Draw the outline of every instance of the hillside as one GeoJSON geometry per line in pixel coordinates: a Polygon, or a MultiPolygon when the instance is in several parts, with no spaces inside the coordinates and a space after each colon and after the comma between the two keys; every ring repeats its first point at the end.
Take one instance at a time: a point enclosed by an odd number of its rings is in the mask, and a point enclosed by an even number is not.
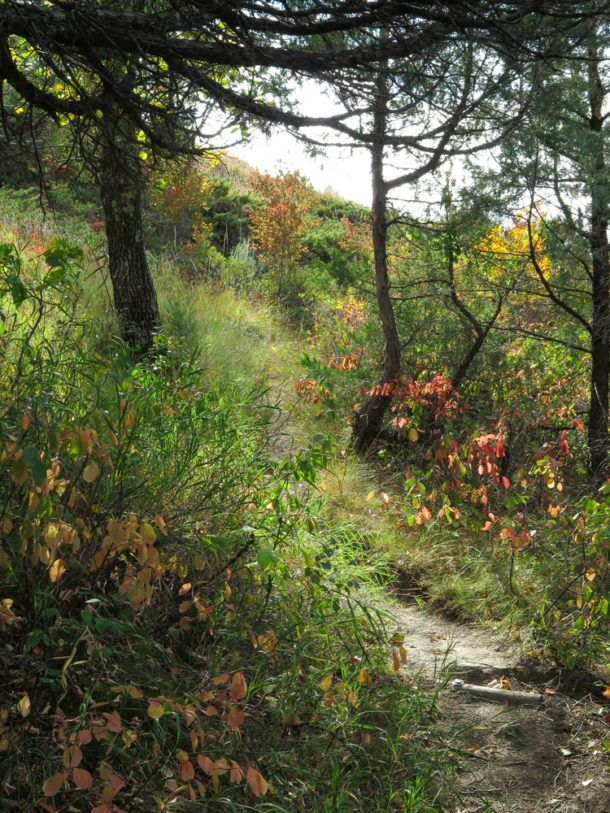
{"type": "MultiPolygon", "coordinates": [[[[587,364],[564,343],[533,343],[530,335],[549,320],[550,303],[532,294],[535,279],[522,218],[507,227],[486,218],[453,231],[453,289],[446,287],[446,223],[409,224],[397,230],[388,255],[405,372],[387,393],[379,393],[383,345],[374,290],[369,211],[349,202],[318,194],[297,175],[263,176],[213,162],[157,166],[150,176],[144,212],[150,265],[159,301],[160,323],[151,352],[139,355],[121,341],[107,277],[103,217],[87,178],[48,166],[43,210],[28,181],[0,190],[2,299],[2,503],[0,565],[2,679],[0,744],[5,808],[41,810],[373,810],[428,811],[476,809],[604,810],[608,796],[607,751],[608,485],[590,486],[583,417],[587,394],[587,364]],[[493,716],[493,708],[456,703],[449,687],[453,660],[471,680],[546,694],[546,706],[482,730],[477,715],[493,716]],[[464,307],[481,321],[498,309],[493,297],[518,265],[524,282],[471,358],[458,388],[451,383],[473,346],[464,307]],[[381,394],[390,396],[384,426],[364,455],[354,453],[351,434],[358,403],[381,394]],[[513,734],[517,749],[538,718],[552,721],[530,752],[533,766],[497,744],[513,734]],[[475,665],[459,650],[466,623],[479,625],[475,665]],[[540,781],[539,762],[563,775],[561,786],[540,781]],[[502,642],[494,672],[488,670],[493,645],[481,628],[502,642]],[[424,606],[446,615],[421,615],[424,606]]],[[[558,249],[539,241],[535,262],[554,268],[558,249]]]]}

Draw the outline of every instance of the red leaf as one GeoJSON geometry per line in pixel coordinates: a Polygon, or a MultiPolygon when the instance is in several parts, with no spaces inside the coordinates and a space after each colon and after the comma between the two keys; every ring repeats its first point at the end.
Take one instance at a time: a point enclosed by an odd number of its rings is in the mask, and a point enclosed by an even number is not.
{"type": "Polygon", "coordinates": [[[510,482],[508,478],[504,476],[502,478],[502,482],[505,488],[508,489],[510,486],[510,482]]]}
{"type": "Polygon", "coordinates": [[[72,778],[78,788],[85,790],[89,789],[92,785],[93,778],[89,771],[81,768],[75,768],[72,772],[72,778]]]}
{"type": "Polygon", "coordinates": [[[111,713],[104,713],[104,715],[107,719],[107,726],[108,730],[114,733],[119,733],[122,729],[122,722],[120,716],[116,710],[111,713]]]}
{"type": "Polygon", "coordinates": [[[123,788],[125,784],[121,778],[117,774],[112,773],[109,777],[109,781],[112,787],[115,792],[119,792],[123,788]]]}

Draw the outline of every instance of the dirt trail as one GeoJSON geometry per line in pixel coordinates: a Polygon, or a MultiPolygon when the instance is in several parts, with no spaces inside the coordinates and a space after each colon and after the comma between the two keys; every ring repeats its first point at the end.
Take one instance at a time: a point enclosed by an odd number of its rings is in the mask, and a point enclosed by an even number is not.
{"type": "Polygon", "coordinates": [[[397,604],[393,609],[399,631],[403,636],[408,659],[405,671],[410,677],[419,676],[424,683],[440,679],[443,667],[449,664],[452,678],[458,677],[471,684],[485,685],[506,679],[509,689],[543,694],[545,699],[538,707],[511,706],[483,700],[453,689],[451,678],[440,693],[439,702],[449,733],[456,726],[465,732],[468,756],[457,780],[454,813],[483,813],[490,810],[515,813],[610,813],[610,763],[602,739],[610,740],[610,728],[605,719],[610,709],[593,700],[590,693],[594,682],[587,686],[584,680],[568,689],[568,675],[520,664],[518,653],[499,637],[495,639],[480,629],[430,613],[413,604],[397,604]]]}

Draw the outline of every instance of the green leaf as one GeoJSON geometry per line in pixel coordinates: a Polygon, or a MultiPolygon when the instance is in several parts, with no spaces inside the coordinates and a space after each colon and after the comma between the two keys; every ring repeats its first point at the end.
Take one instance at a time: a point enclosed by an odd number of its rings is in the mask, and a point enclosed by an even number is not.
{"type": "Polygon", "coordinates": [[[272,548],[266,547],[268,548],[262,548],[258,551],[257,556],[257,561],[259,565],[263,569],[268,569],[277,562],[279,558],[276,552],[272,548]]]}
{"type": "Polygon", "coordinates": [[[37,486],[41,486],[45,482],[47,473],[47,468],[45,463],[38,459],[37,458],[32,467],[32,475],[34,482],[37,486]]]}
{"type": "Polygon", "coordinates": [[[15,307],[19,307],[28,297],[28,290],[24,283],[17,277],[11,277],[7,279],[10,287],[10,291],[15,307]]]}
{"type": "Polygon", "coordinates": [[[35,447],[29,446],[24,449],[21,457],[24,462],[32,467],[39,459],[38,453],[35,447]]]}

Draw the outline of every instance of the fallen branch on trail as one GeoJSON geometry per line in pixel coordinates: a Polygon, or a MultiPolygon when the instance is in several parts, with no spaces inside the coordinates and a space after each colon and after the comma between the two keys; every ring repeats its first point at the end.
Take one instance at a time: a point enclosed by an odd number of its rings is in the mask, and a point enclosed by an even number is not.
{"type": "Polygon", "coordinates": [[[544,695],[504,689],[465,683],[461,679],[457,679],[452,682],[452,690],[465,692],[475,697],[479,697],[492,702],[501,702],[510,705],[522,705],[537,706],[541,705],[544,699],[544,695]]]}

